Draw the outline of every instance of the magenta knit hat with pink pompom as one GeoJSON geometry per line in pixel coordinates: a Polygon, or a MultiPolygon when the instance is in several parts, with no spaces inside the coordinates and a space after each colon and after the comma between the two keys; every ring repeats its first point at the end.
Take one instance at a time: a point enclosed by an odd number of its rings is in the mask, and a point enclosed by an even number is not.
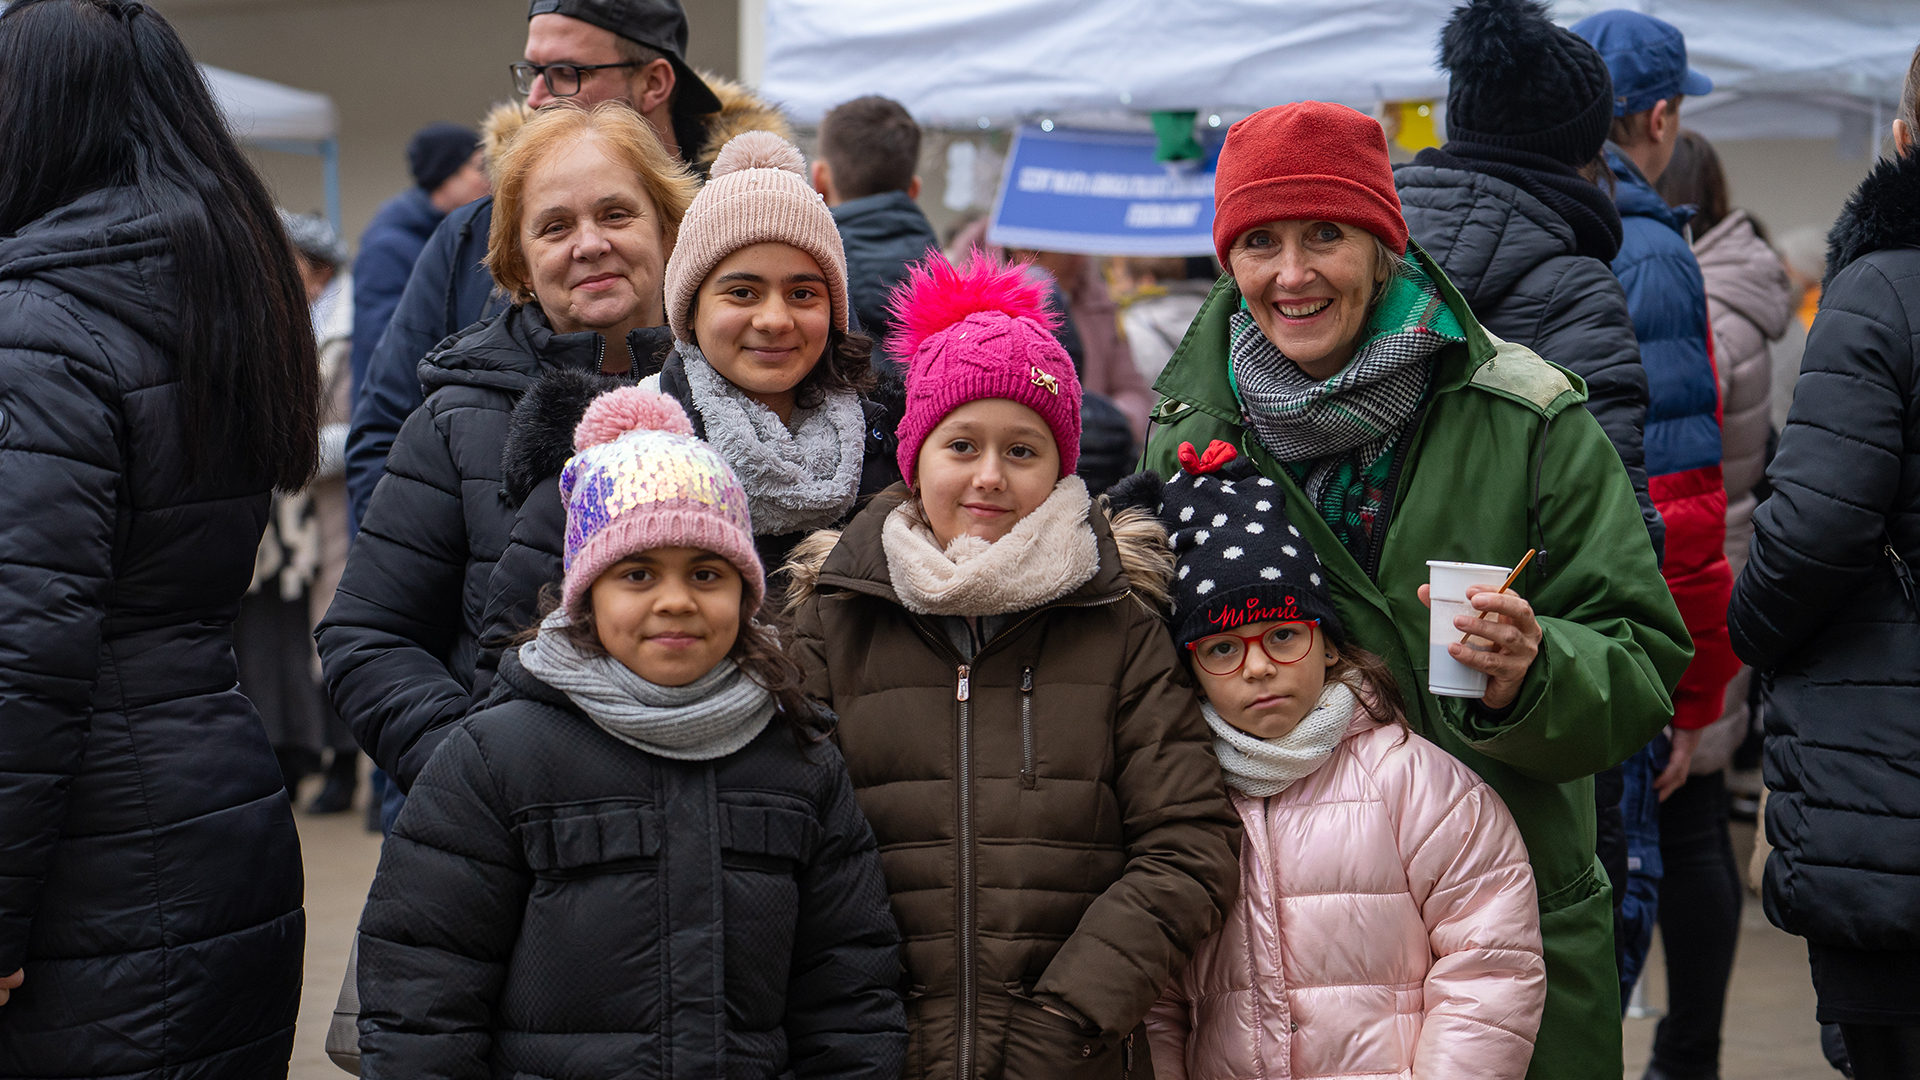
{"type": "Polygon", "coordinates": [[[909,485],[917,487],[915,469],[922,443],[951,411],[977,399],[1004,398],[1032,408],[1046,422],[1059,450],[1062,477],[1073,474],[1079,454],[1081,430],[1081,387],[1072,360],[1053,334],[1061,318],[1047,307],[1047,287],[1017,266],[1005,266],[977,248],[959,268],[936,254],[910,269],[909,278],[893,294],[890,306],[897,323],[891,346],[907,362],[905,414],[898,428],[898,464],[909,485]]]}
{"type": "Polygon", "coordinates": [[[665,394],[625,386],[598,397],[587,409],[574,434],[577,452],[561,471],[560,493],[567,510],[564,560],[563,605],[571,613],[601,573],[634,553],[661,547],[691,547],[710,551],[727,559],[741,572],[750,616],[765,596],[765,576],[754,545],[746,493],[725,461],[706,443],[694,437],[691,423],[678,402],[665,394]]]}

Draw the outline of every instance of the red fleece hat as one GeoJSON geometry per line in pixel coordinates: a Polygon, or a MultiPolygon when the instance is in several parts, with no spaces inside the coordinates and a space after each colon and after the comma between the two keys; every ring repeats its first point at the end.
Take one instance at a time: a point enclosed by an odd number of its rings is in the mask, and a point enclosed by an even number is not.
{"type": "Polygon", "coordinates": [[[1376,120],[1345,106],[1308,101],[1264,109],[1231,125],[1217,164],[1213,232],[1217,253],[1224,266],[1233,241],[1246,230],[1267,221],[1313,219],[1353,225],[1373,233],[1397,254],[1405,255],[1409,235],[1395,187],[1384,131],[1376,120]]]}

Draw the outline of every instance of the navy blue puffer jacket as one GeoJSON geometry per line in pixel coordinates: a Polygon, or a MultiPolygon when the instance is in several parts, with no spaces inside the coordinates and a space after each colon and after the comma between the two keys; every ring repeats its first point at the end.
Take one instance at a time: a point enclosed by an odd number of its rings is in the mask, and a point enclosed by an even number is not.
{"type": "Polygon", "coordinates": [[[304,935],[300,848],[280,773],[255,707],[237,690],[232,628],[269,509],[269,484],[213,460],[192,476],[185,470],[181,393],[172,353],[179,331],[173,315],[185,302],[159,218],[142,214],[136,192],[114,188],[85,196],[0,240],[0,975],[25,967],[25,983],[0,1010],[0,1077],[113,1077],[117,1080],[239,1080],[286,1075],[300,990],[304,935]]]}

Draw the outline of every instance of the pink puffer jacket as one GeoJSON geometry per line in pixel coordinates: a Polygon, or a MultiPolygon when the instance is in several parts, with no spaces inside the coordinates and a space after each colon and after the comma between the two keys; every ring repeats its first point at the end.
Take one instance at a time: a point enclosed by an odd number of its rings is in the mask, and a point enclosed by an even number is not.
{"type": "Polygon", "coordinates": [[[1519,1080],[1527,1071],[1546,993],[1535,885],[1521,836],[1501,799],[1460,761],[1399,725],[1379,725],[1360,714],[1326,764],[1276,796],[1259,799],[1231,792],[1244,824],[1241,895],[1220,933],[1204,942],[1146,1019],[1157,1080],[1238,1080],[1336,1077],[1519,1080]]]}

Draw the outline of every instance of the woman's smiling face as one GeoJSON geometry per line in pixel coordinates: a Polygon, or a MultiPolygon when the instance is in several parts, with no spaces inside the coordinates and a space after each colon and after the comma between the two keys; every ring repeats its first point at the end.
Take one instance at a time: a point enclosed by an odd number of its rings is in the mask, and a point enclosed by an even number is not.
{"type": "Polygon", "coordinates": [[[1343,369],[1360,346],[1374,295],[1390,270],[1380,257],[1381,243],[1359,227],[1326,221],[1291,220],[1266,222],[1241,233],[1229,250],[1229,267],[1254,320],[1265,337],[1312,379],[1325,380],[1343,369]]]}
{"type": "Polygon", "coordinates": [[[663,284],[668,241],[666,228],[637,174],[620,164],[597,138],[588,137],[557,147],[532,169],[526,181],[520,232],[522,250],[535,299],[555,330],[564,334],[592,330],[621,335],[631,328],[663,323],[663,284]]]}

